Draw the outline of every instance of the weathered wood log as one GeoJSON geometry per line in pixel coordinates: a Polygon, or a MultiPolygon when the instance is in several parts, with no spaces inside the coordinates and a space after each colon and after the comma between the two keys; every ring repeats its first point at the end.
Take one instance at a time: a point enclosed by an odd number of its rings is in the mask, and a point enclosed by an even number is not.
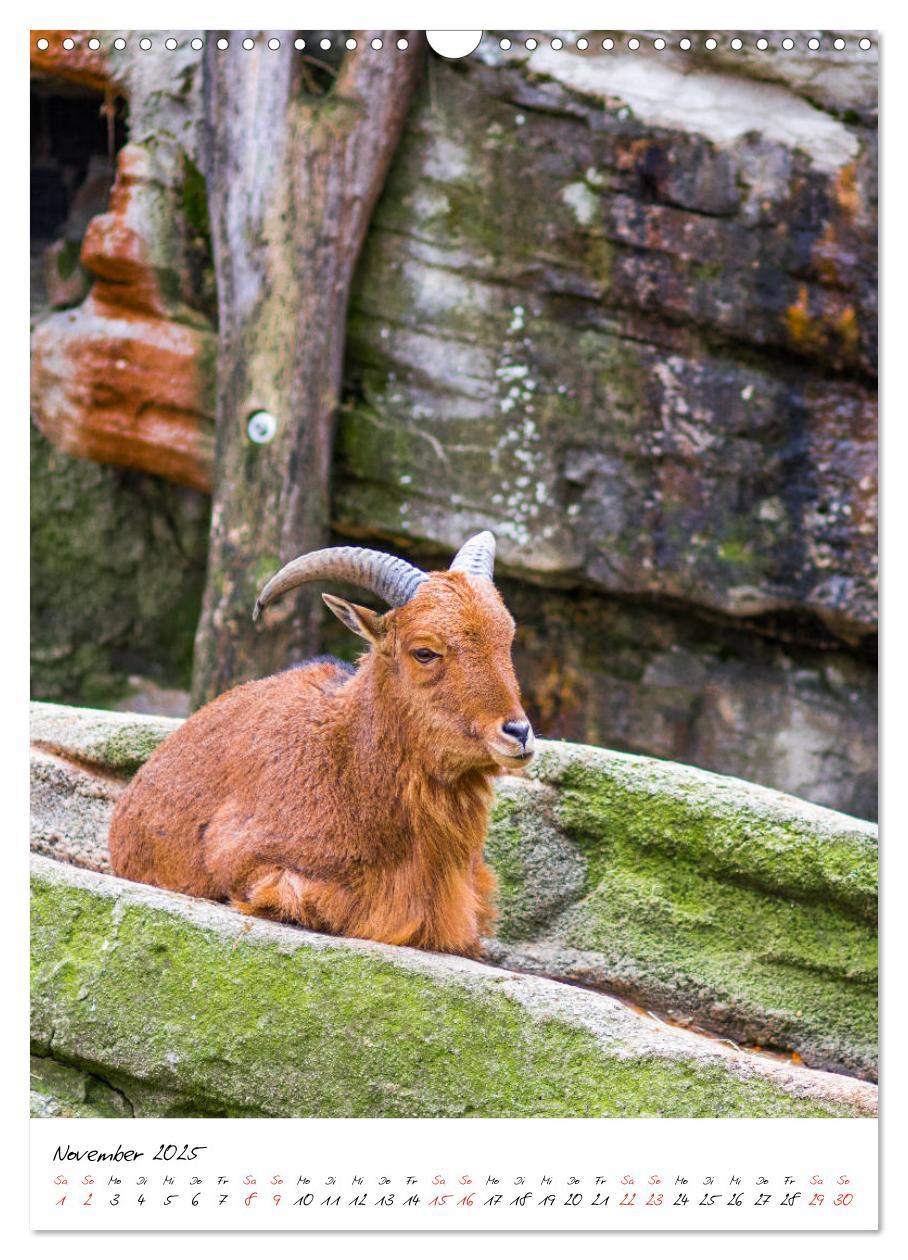
{"type": "Polygon", "coordinates": [[[306,63],[285,33],[256,32],[253,50],[241,47],[246,32],[230,32],[230,49],[218,50],[216,31],[208,39],[205,70],[209,206],[219,303],[217,434],[212,531],[206,594],[197,637],[193,697],[200,704],[236,682],[282,667],[318,643],[317,603],[304,595],[269,612],[262,634],[251,625],[251,610],[259,583],[294,554],[322,545],[328,528],[330,462],[343,360],[345,325],[350,284],[370,216],[400,134],[423,57],[421,37],[409,32],[407,49],[398,49],[398,32],[361,32],[341,63],[331,91],[321,96],[306,63]],[[249,435],[249,418],[262,410],[277,421],[272,438],[256,443],[249,435]],[[280,48],[270,49],[267,41],[279,38],[280,48]],[[380,52],[369,45],[381,37],[380,52]]]}

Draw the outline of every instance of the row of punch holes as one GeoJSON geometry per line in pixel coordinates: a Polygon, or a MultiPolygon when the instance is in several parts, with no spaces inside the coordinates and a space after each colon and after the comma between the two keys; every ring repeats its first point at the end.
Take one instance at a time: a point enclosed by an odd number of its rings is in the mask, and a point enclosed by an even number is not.
{"type": "MultiPolygon", "coordinates": [[[[532,52],[543,42],[532,36],[516,43],[507,37],[498,39],[498,46],[505,51],[521,44],[532,52]]],[[[633,35],[621,43],[632,52],[644,47],[644,41],[633,35]]],[[[595,42],[581,36],[573,46],[581,53],[590,49],[595,42]]],[[[659,52],[672,45],[662,36],[652,39],[652,47],[659,52]]],[[[759,51],[768,51],[771,47],[770,40],[759,36],[752,45],[759,51]]],[[[721,42],[711,35],[703,40],[703,47],[709,51],[716,50],[721,42]]],[[[821,50],[822,41],[816,36],[806,39],[806,47],[811,51],[821,50]]],[[[603,50],[610,51],[619,46],[614,39],[607,37],[598,42],[603,50]]],[[[676,46],[683,51],[689,51],[695,44],[689,37],[681,37],[676,46]]],[[[732,37],[727,44],[734,51],[742,51],[745,42],[739,37],[732,37]]],[[[797,47],[792,37],[783,37],[779,46],[787,52],[797,47]]],[[[164,39],[163,46],[171,52],[179,47],[179,41],[172,36],[164,39]]],[[[153,47],[153,40],[146,36],[137,40],[140,50],[147,51],[153,47]]],[[[836,36],[831,42],[835,51],[842,51],[848,46],[845,39],[836,36]]],[[[204,47],[205,42],[200,36],[189,40],[190,48],[198,51],[204,47]]],[[[565,47],[565,41],[557,36],[548,41],[552,49],[559,50],[565,47]]],[[[64,50],[71,51],[76,47],[76,40],[68,36],[61,41],[64,50]]],[[[127,39],[118,36],[111,42],[114,49],[121,50],[127,46],[127,39]]],[[[870,50],[873,42],[865,36],[856,41],[862,51],[870,50]]],[[[92,36],[86,42],[88,48],[94,51],[101,48],[101,40],[92,36]]],[[[355,36],[344,39],[345,49],[352,51],[359,46],[355,36]]],[[[328,51],[332,46],[332,40],[324,36],[317,44],[322,51],[328,51]]],[[[249,36],[241,40],[244,50],[252,50],[257,42],[249,36]]],[[[282,42],[275,36],[266,41],[269,49],[278,50],[282,42]]],[[[50,46],[47,37],[37,39],[37,49],[45,52],[50,46]]],[[[231,42],[225,36],[216,40],[217,49],[226,50],[231,42]]],[[[370,40],[370,46],[377,51],[383,47],[383,40],[377,37],[370,40]]],[[[395,43],[400,51],[408,49],[408,39],[401,37],[395,43]]],[[[300,51],[306,49],[306,39],[296,38],[293,46],[300,51]]]]}

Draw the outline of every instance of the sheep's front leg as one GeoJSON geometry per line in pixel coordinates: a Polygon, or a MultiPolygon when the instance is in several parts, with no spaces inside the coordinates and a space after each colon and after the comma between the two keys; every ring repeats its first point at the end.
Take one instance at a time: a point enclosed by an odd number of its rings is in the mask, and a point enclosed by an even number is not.
{"type": "Polygon", "coordinates": [[[232,892],[229,902],[233,907],[247,914],[294,923],[314,931],[335,932],[339,930],[338,922],[343,920],[342,907],[338,905],[338,890],[325,883],[288,867],[262,865],[256,868],[246,877],[243,888],[232,892]]]}

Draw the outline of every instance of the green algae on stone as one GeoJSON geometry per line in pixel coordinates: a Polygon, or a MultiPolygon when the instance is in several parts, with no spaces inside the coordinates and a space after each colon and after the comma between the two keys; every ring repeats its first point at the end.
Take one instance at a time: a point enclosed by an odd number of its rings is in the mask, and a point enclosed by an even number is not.
{"type": "Polygon", "coordinates": [[[33,1034],[39,1046],[53,1038],[54,1054],[90,1072],[95,1065],[127,1095],[138,1114],[381,1116],[685,1116],[708,1115],[810,1116],[864,1114],[873,1107],[871,1087],[802,1072],[793,1088],[787,1074],[694,1045],[699,1039],[670,1034],[671,1050],[664,1053],[649,1024],[606,998],[452,959],[354,942],[336,942],[268,924],[252,924],[232,911],[36,859],[33,886],[33,1034]],[[629,1031],[639,1026],[642,1042],[635,1046],[629,1031]]]}
{"type": "MultiPolygon", "coordinates": [[[[875,1075],[876,1037],[875,827],[761,788],[678,765],[574,745],[539,741],[539,758],[528,777],[499,780],[485,853],[499,880],[499,923],[490,956],[511,966],[620,992],[645,1005],[743,1040],[798,1051],[809,1064],[875,1075]]],[[[34,849],[96,869],[106,869],[105,817],[110,791],[104,773],[131,774],[179,721],[37,704],[32,707],[34,849]],[[72,775],[90,776],[94,765],[103,773],[95,788],[72,775]],[[76,765],[53,764],[55,754],[76,765]]]]}
{"type": "Polygon", "coordinates": [[[32,696],[102,706],[116,703],[128,692],[130,675],[141,674],[166,687],[188,686],[195,629],[201,604],[208,539],[209,507],[206,496],[150,476],[74,458],[54,449],[33,425],[31,435],[31,642],[32,696]]]}
{"type": "Polygon", "coordinates": [[[499,919],[496,930],[499,937],[505,940],[517,940],[528,935],[537,935],[555,916],[583,893],[587,880],[587,867],[577,845],[562,834],[553,824],[555,795],[541,784],[507,777],[499,781],[485,845],[485,859],[493,868],[498,879],[498,899],[499,919]]]}
{"type": "Polygon", "coordinates": [[[31,705],[31,739],[38,747],[108,771],[127,776],[135,774],[164,739],[180,727],[180,719],[104,711],[94,711],[36,702],[31,705]]]}
{"type": "Polygon", "coordinates": [[[207,193],[207,185],[205,177],[189,156],[183,153],[183,180],[181,194],[181,203],[189,228],[205,242],[206,248],[210,254],[210,226],[207,193]]]}
{"type": "Polygon", "coordinates": [[[30,1113],[33,1118],[110,1118],[131,1116],[133,1112],[128,1100],[123,1094],[101,1079],[74,1066],[60,1062],[46,1055],[32,1054],[30,1071],[30,1113]]]}
{"type": "Polygon", "coordinates": [[[67,280],[74,272],[79,264],[81,243],[73,240],[64,240],[58,253],[56,261],[58,274],[62,280],[67,280]]]}
{"type": "Polygon", "coordinates": [[[137,725],[122,729],[111,736],[107,741],[104,748],[105,761],[111,768],[129,775],[135,774],[148,759],[151,754],[162,741],[161,735],[157,732],[150,732],[137,725]]]}
{"type": "Polygon", "coordinates": [[[535,926],[534,917],[526,913],[523,904],[529,892],[528,872],[522,859],[523,832],[514,817],[516,802],[512,799],[498,797],[493,805],[484,853],[485,860],[494,868],[498,885],[497,905],[499,917],[496,927],[499,934],[506,937],[520,934],[535,926]]]}
{"type": "Polygon", "coordinates": [[[525,898],[521,878],[540,831],[533,794],[512,789],[499,828],[509,841],[490,852],[504,857],[506,876],[501,885],[502,916],[496,958],[514,965],[615,990],[681,1019],[691,1019],[741,1040],[797,1050],[809,1064],[875,1076],[877,1056],[876,838],[874,826],[744,783],[669,763],[568,744],[543,743],[531,774],[553,794],[552,818],[581,857],[586,875],[584,886],[556,916],[530,924],[522,917],[525,898]]]}
{"type": "Polygon", "coordinates": [[[554,782],[560,793],[559,817],[564,828],[581,842],[595,869],[602,870],[613,844],[626,841],[642,851],[660,851],[665,857],[696,862],[700,869],[770,891],[810,900],[832,900],[850,914],[876,921],[878,852],[875,826],[743,781],[645,757],[554,743],[548,745],[534,773],[554,782]]]}
{"type": "Polygon", "coordinates": [[[821,905],[808,906],[707,879],[666,862],[638,861],[625,852],[595,890],[552,925],[552,933],[563,945],[585,952],[588,977],[678,1015],[694,1011],[696,1020],[748,1042],[797,1049],[808,1064],[874,1075],[877,1053],[876,939],[873,930],[821,905]]]}

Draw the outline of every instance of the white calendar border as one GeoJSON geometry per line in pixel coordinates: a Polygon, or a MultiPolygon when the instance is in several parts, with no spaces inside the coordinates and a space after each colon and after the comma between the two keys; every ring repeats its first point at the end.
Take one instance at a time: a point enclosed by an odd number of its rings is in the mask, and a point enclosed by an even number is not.
{"type": "MultiPolygon", "coordinates": [[[[24,264],[1,311],[5,347],[16,347],[8,369],[8,456],[2,467],[7,480],[0,500],[14,597],[9,602],[7,662],[22,659],[22,670],[8,669],[7,704],[23,723],[7,720],[0,731],[3,753],[0,764],[12,844],[17,846],[27,822],[27,789],[24,784],[27,683],[26,679],[28,562],[24,544],[27,510],[25,413],[28,404],[27,347],[22,315],[28,282],[24,264]]],[[[886,120],[908,115],[908,75],[899,72],[898,57],[908,55],[905,20],[889,16],[888,7],[829,0],[821,5],[780,4],[740,5],[732,15],[726,5],[666,4],[608,6],[608,11],[588,3],[558,5],[558,25],[570,29],[649,26],[654,29],[801,28],[883,28],[883,140],[887,140],[886,120]]],[[[907,665],[899,656],[898,635],[908,620],[908,594],[893,576],[884,601],[886,703],[883,708],[883,904],[884,993],[888,988],[889,959],[899,959],[897,934],[905,929],[896,890],[906,887],[905,805],[896,798],[908,743],[897,717],[908,700],[907,665]]],[[[18,895],[4,917],[8,959],[17,973],[10,987],[16,1018],[1,1048],[12,1122],[4,1127],[5,1186],[12,1187],[7,1239],[26,1240],[30,1254],[59,1254],[61,1239],[54,1235],[23,1235],[23,1220],[15,1214],[25,1204],[27,1127],[15,1082],[27,1079],[26,901],[27,870],[25,857],[21,868],[14,867],[18,895]]],[[[304,26],[347,26],[552,28],[552,6],[535,2],[482,5],[466,0],[457,5],[339,3],[305,11],[304,26]]],[[[41,4],[29,18],[29,26],[46,28],[148,26],[158,29],[219,25],[236,28],[249,20],[248,5],[197,6],[164,2],[144,10],[106,2],[97,5],[41,4]]],[[[908,541],[908,521],[898,509],[905,496],[900,484],[908,467],[908,435],[896,419],[904,408],[904,389],[891,371],[883,378],[883,526],[890,556],[899,557],[908,541]]],[[[895,1137],[904,1113],[904,1076],[887,1080],[882,1136],[886,1187],[881,1235],[862,1236],[860,1245],[891,1242],[904,1223],[905,1189],[896,1178],[895,1137]]],[[[905,331],[896,323],[898,299],[908,283],[908,249],[897,212],[883,216],[885,270],[880,294],[890,307],[884,333],[884,362],[899,363],[905,331]]],[[[10,146],[18,150],[16,169],[25,171],[25,127],[20,124],[25,81],[23,49],[25,32],[12,31],[0,45],[10,61],[2,78],[10,146]]],[[[885,206],[894,211],[908,203],[908,179],[900,163],[894,124],[891,143],[883,143],[885,206]]],[[[884,1062],[898,1063],[908,1021],[895,991],[883,1024],[884,1062]]],[[[68,1256],[102,1255],[106,1244],[121,1247],[120,1235],[65,1235],[68,1256]]],[[[422,1234],[392,1235],[370,1241],[379,1254],[414,1254],[425,1246],[422,1234]]],[[[7,240],[24,241],[27,229],[24,198],[2,208],[7,240]]],[[[301,25],[300,7],[281,3],[266,6],[265,22],[278,28],[301,25]]],[[[734,1234],[735,1256],[765,1254],[766,1240],[759,1234],[734,1234]]],[[[129,1248],[135,1255],[158,1253],[161,1240],[153,1233],[129,1234],[129,1248]]],[[[551,1251],[551,1234],[520,1235],[520,1250],[530,1255],[551,1251]]],[[[572,1234],[570,1243],[576,1254],[601,1254],[601,1236],[572,1234]]],[[[728,1250],[731,1243],[725,1233],[690,1235],[690,1246],[728,1250]]],[[[244,1235],[219,1233],[216,1246],[226,1254],[248,1252],[244,1235]]],[[[823,1251],[855,1250],[851,1236],[823,1234],[823,1251]]],[[[462,1245],[458,1234],[434,1235],[430,1245],[441,1255],[462,1245]]],[[[785,1256],[789,1244],[803,1256],[803,1242],[780,1234],[769,1244],[785,1256]]],[[[664,1244],[658,1236],[637,1236],[634,1249],[658,1246],[664,1256],[664,1244]]],[[[345,1238],[320,1235],[318,1247],[328,1251],[345,1238]]],[[[166,1245],[183,1249],[171,1234],[166,1245]]]]}

